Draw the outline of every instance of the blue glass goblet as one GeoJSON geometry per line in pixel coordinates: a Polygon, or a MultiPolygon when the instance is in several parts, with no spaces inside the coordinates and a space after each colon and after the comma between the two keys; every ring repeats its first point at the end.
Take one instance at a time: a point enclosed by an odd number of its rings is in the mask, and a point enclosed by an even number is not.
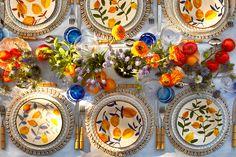
{"type": "Polygon", "coordinates": [[[169,87],[160,87],[157,92],[157,96],[159,101],[163,103],[167,103],[171,102],[174,98],[175,97],[175,93],[173,89],[169,87]]]}
{"type": "Polygon", "coordinates": [[[75,27],[69,27],[69,29],[68,27],[64,33],[64,38],[67,43],[72,44],[76,44],[81,41],[82,35],[81,31],[79,31],[81,30],[75,27]]]}
{"type": "Polygon", "coordinates": [[[84,97],[85,93],[85,92],[82,86],[78,85],[72,85],[67,91],[67,96],[69,100],[73,102],[77,102],[79,101],[84,97]]]}

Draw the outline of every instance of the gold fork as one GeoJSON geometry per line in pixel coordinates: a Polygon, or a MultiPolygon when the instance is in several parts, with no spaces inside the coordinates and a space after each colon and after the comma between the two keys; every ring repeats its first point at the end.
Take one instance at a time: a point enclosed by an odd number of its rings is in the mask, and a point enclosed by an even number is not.
{"type": "Polygon", "coordinates": [[[86,109],[85,111],[85,106],[86,105],[82,104],[79,106],[80,110],[80,120],[81,118],[80,123],[81,121],[80,126],[80,131],[79,142],[80,140],[79,146],[80,150],[83,150],[84,148],[84,130],[83,126],[85,117],[85,113],[86,109]]]}
{"type": "Polygon", "coordinates": [[[163,107],[160,107],[159,111],[160,115],[161,125],[161,130],[160,128],[161,132],[161,141],[160,139],[161,146],[161,150],[164,150],[165,148],[165,139],[164,124],[164,120],[163,122],[164,119],[165,107],[161,106],[163,107]]]}

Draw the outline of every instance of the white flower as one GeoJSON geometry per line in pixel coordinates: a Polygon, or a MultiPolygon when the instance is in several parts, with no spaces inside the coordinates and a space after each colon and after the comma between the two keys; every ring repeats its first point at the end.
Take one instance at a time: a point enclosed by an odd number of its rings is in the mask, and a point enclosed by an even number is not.
{"type": "Polygon", "coordinates": [[[195,77],[195,83],[199,84],[202,83],[203,79],[204,78],[200,75],[197,75],[196,79],[195,77]]]}

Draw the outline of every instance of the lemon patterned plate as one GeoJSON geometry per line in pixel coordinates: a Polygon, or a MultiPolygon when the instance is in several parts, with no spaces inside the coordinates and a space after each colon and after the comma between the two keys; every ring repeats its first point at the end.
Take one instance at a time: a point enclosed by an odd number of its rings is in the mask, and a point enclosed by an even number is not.
{"type": "Polygon", "coordinates": [[[162,2],[163,11],[166,16],[170,22],[176,26],[177,28],[181,30],[188,36],[200,39],[212,38],[214,36],[218,35],[224,31],[228,26],[228,21],[232,20],[235,14],[236,10],[236,0],[166,0],[162,2]]]}
{"type": "Polygon", "coordinates": [[[139,151],[150,138],[152,134],[154,122],[153,119],[153,114],[151,109],[141,97],[129,91],[116,90],[118,91],[107,94],[103,93],[95,98],[94,106],[89,110],[86,120],[86,125],[88,133],[88,136],[92,144],[95,144],[98,148],[111,155],[116,156],[125,156],[139,151]]]}
{"type": "Polygon", "coordinates": [[[195,156],[208,154],[213,151],[220,147],[224,142],[229,133],[231,120],[229,111],[223,99],[217,98],[212,97],[212,93],[210,91],[206,91],[201,93],[192,92],[189,88],[178,95],[168,107],[165,115],[166,131],[171,141],[177,149],[178,149],[189,155],[193,155],[195,156]]]}
{"type": "Polygon", "coordinates": [[[4,21],[9,28],[16,33],[23,36],[36,36],[41,35],[53,30],[53,29],[61,23],[67,11],[68,2],[63,0],[9,0],[5,2],[6,10],[6,16],[4,21]]]}
{"type": "Polygon", "coordinates": [[[125,34],[129,37],[131,37],[140,30],[148,16],[148,14],[150,11],[150,1],[142,0],[81,0],[81,7],[82,15],[84,22],[90,27],[88,27],[98,35],[107,38],[111,38],[111,30],[114,26],[118,24],[122,25],[125,29],[127,33],[125,34]]]}
{"type": "Polygon", "coordinates": [[[16,145],[25,152],[30,154],[39,155],[46,155],[51,154],[56,151],[60,149],[64,146],[71,136],[73,129],[73,117],[71,107],[68,103],[65,97],[60,94],[58,90],[50,88],[41,88],[31,91],[27,91],[14,99],[12,104],[7,112],[6,121],[8,131],[11,138],[16,145]]]}

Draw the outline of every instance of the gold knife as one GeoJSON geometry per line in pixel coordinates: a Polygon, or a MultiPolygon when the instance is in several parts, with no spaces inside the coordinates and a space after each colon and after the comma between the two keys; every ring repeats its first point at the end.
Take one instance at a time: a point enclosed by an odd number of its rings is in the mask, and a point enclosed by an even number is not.
{"type": "Polygon", "coordinates": [[[80,134],[79,121],[80,115],[79,106],[79,102],[77,102],[74,109],[75,124],[75,141],[74,148],[75,150],[79,150],[80,144],[79,146],[80,140],[80,134]]]}
{"type": "Polygon", "coordinates": [[[0,136],[1,140],[1,144],[0,147],[2,150],[5,149],[5,132],[4,121],[6,113],[6,111],[5,106],[1,105],[0,106],[0,113],[2,122],[1,125],[1,131],[0,129],[1,133],[1,138],[0,136]]]}
{"type": "Polygon", "coordinates": [[[233,133],[232,138],[232,147],[235,148],[236,146],[236,100],[235,98],[232,112],[233,124],[233,132],[232,135],[233,133]]]}

